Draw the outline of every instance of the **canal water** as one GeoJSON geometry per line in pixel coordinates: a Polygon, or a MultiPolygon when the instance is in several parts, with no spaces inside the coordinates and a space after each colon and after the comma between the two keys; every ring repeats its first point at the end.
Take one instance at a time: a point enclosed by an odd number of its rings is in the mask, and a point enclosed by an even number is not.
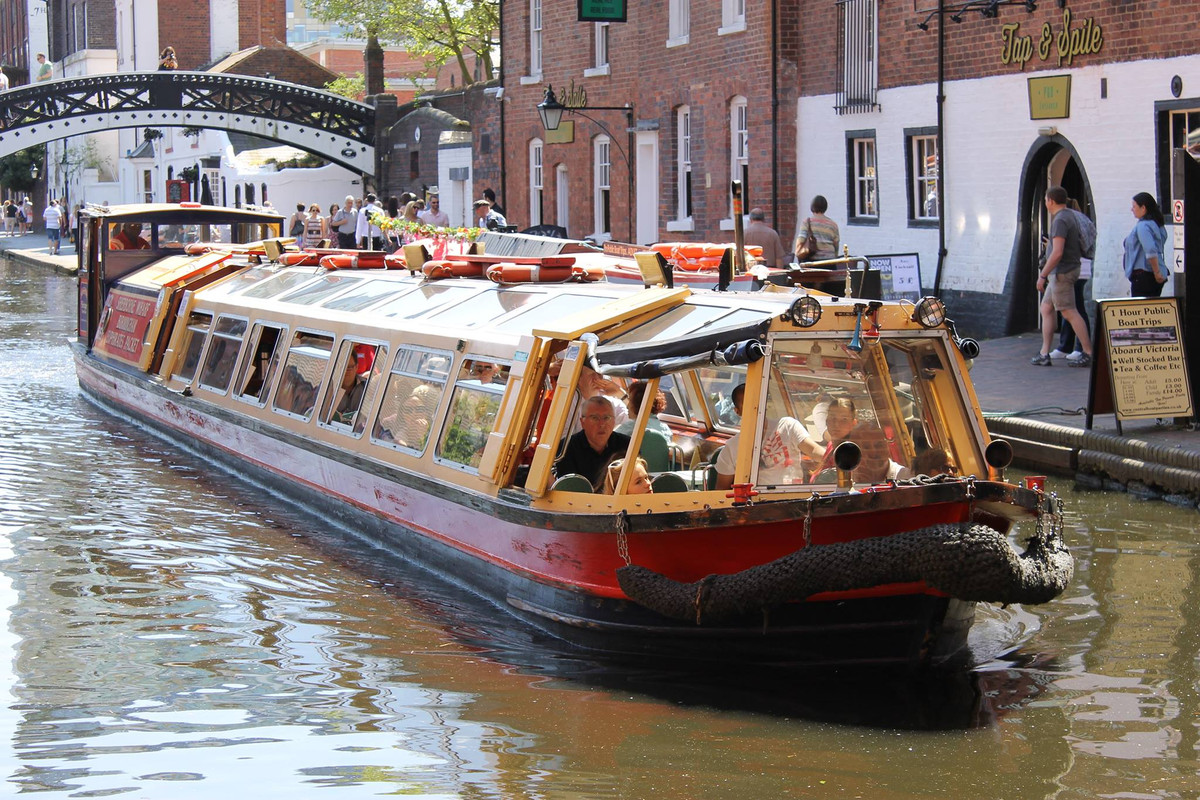
{"type": "Polygon", "coordinates": [[[971,673],[849,680],[820,675],[682,674],[654,666],[603,663],[532,633],[501,612],[359,543],[353,538],[87,404],[78,391],[66,341],[74,325],[72,280],[0,262],[0,739],[1,795],[160,798],[276,797],[563,798],[1192,798],[1200,796],[1197,726],[1200,722],[1200,549],[1195,534],[1198,513],[1116,494],[1065,491],[1068,541],[1077,559],[1076,579],[1064,598],[1044,608],[983,609],[972,645],[980,666],[971,673]]]}

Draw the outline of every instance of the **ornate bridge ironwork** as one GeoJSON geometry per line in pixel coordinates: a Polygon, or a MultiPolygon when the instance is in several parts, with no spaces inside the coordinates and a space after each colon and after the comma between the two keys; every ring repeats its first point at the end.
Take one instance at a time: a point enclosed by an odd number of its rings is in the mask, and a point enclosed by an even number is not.
{"type": "Polygon", "coordinates": [[[0,157],[52,140],[114,128],[180,126],[219,129],[247,133],[300,148],[364,175],[375,172],[375,108],[333,94],[280,81],[219,73],[172,71],[109,74],[47,81],[0,93],[0,157]]]}

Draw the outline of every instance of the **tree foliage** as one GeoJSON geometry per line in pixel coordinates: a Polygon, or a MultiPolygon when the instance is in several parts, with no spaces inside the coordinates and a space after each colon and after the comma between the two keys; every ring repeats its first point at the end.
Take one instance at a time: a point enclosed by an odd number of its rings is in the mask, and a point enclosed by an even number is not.
{"type": "Polygon", "coordinates": [[[362,0],[308,0],[308,12],[320,20],[342,25],[364,35],[376,35],[381,42],[399,45],[424,61],[427,68],[437,68],[452,61],[456,63],[464,86],[476,82],[469,59],[474,55],[479,68],[479,80],[489,80],[494,67],[494,55],[499,43],[499,0],[384,0],[383,4],[362,0]]]}
{"type": "Polygon", "coordinates": [[[43,169],[45,158],[45,145],[38,145],[0,159],[0,186],[16,192],[27,193],[32,192],[35,182],[31,175],[31,168],[34,164],[38,165],[39,170],[43,169]]]}
{"type": "Polygon", "coordinates": [[[343,76],[325,84],[325,91],[356,101],[363,101],[365,94],[365,76],[360,72],[352,76],[343,76]]]}

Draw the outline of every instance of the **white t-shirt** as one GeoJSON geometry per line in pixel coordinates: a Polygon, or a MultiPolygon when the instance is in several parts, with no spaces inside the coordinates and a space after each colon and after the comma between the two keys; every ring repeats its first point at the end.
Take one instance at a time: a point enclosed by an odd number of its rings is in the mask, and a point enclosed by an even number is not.
{"type": "Polygon", "coordinates": [[[60,209],[56,206],[51,205],[46,207],[43,213],[46,229],[60,229],[62,216],[60,209]]]}
{"type": "MultiPolygon", "coordinates": [[[[812,438],[803,424],[791,417],[784,417],[775,422],[772,434],[764,439],[760,452],[758,475],[756,483],[760,485],[780,485],[784,483],[784,475],[790,465],[795,472],[795,482],[803,482],[802,447],[803,442],[812,438]]],[[[740,432],[729,439],[717,459],[716,468],[718,474],[729,475],[734,474],[740,437],[740,432]]]]}

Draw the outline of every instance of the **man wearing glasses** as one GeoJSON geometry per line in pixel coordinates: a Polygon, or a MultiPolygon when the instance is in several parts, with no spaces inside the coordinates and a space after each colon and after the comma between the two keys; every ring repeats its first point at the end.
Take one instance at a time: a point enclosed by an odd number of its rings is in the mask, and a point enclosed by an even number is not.
{"type": "Polygon", "coordinates": [[[571,474],[578,474],[587,478],[594,486],[598,484],[608,463],[615,458],[624,457],[631,439],[624,434],[614,432],[615,418],[613,403],[606,397],[598,395],[586,400],[583,408],[582,430],[569,437],[563,457],[555,464],[555,474],[559,477],[571,474]]]}
{"type": "Polygon", "coordinates": [[[429,206],[423,211],[418,213],[418,219],[422,222],[427,225],[439,227],[448,227],[450,223],[449,217],[440,207],[440,199],[438,195],[434,194],[429,197],[429,206]]]}

